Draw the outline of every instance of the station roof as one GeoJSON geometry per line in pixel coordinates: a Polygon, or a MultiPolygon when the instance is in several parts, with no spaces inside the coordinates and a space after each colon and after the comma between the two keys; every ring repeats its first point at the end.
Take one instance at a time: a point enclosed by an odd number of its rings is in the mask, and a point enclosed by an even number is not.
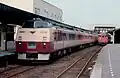
{"type": "Polygon", "coordinates": [[[116,28],[114,27],[110,27],[112,26],[108,27],[100,26],[95,26],[95,28],[116,28]]]}
{"type": "Polygon", "coordinates": [[[120,28],[117,28],[111,31],[108,32],[113,32],[120,31],[120,28]]]}
{"type": "Polygon", "coordinates": [[[25,11],[23,11],[19,9],[5,5],[5,4],[0,3],[0,22],[7,23],[21,24],[22,21],[32,19],[34,17],[36,17],[35,14],[29,13],[25,11]]]}
{"type": "Polygon", "coordinates": [[[82,28],[81,28],[70,25],[56,21],[48,18],[44,17],[31,13],[29,13],[29,12],[18,9],[4,4],[2,3],[0,3],[0,22],[7,24],[13,24],[22,25],[23,22],[27,20],[32,20],[34,18],[40,18],[46,20],[50,22],[52,22],[52,24],[57,25],[64,27],[64,26],[70,29],[77,29],[85,31],[90,31],[82,28]]]}

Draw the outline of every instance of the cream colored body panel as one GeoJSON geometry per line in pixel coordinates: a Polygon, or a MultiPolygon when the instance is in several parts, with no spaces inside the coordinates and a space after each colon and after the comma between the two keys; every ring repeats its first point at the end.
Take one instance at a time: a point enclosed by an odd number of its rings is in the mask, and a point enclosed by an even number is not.
{"type": "Polygon", "coordinates": [[[94,40],[90,40],[86,39],[88,40],[73,40],[61,41],[54,42],[54,50],[65,48],[67,48],[79,45],[90,43],[94,42],[94,40]]]}
{"type": "Polygon", "coordinates": [[[28,41],[39,42],[50,42],[51,38],[49,37],[51,36],[50,31],[53,31],[51,29],[45,28],[35,28],[37,29],[33,28],[35,29],[26,28],[22,28],[18,30],[16,41],[26,41],[30,42],[28,41]],[[23,32],[25,33],[20,33],[23,32]],[[35,33],[30,33],[33,32],[35,33]],[[21,37],[23,38],[20,38],[21,37]]]}

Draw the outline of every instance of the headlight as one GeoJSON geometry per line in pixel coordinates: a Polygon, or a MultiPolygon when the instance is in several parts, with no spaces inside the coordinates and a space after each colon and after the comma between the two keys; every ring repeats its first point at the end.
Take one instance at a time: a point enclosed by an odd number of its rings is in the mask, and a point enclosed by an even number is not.
{"type": "Polygon", "coordinates": [[[44,46],[46,46],[46,43],[43,43],[44,46]]]}
{"type": "Polygon", "coordinates": [[[18,44],[22,44],[20,41],[18,44]]]}

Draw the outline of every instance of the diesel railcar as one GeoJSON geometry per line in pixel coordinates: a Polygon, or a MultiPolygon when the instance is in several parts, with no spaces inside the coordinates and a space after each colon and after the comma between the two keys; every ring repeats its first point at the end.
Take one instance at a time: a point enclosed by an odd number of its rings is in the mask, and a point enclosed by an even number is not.
{"type": "Polygon", "coordinates": [[[93,34],[82,32],[79,30],[72,29],[68,29],[64,27],[63,28],[56,26],[44,21],[36,20],[32,20],[25,22],[22,28],[19,29],[17,34],[16,41],[16,51],[18,54],[18,59],[25,60],[50,60],[50,58],[54,57],[58,56],[56,57],[62,56],[68,53],[71,53],[73,48],[82,48],[89,45],[93,45],[97,40],[97,36],[93,34]]]}

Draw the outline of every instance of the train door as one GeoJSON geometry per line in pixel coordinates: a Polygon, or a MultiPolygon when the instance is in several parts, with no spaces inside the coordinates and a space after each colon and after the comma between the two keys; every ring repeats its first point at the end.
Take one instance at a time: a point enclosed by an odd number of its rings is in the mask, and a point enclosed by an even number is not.
{"type": "Polygon", "coordinates": [[[58,33],[56,29],[54,32],[54,47],[55,51],[57,49],[57,45],[58,37],[58,33]]]}
{"type": "Polygon", "coordinates": [[[62,49],[63,47],[62,32],[62,31],[58,29],[56,29],[55,33],[54,44],[54,48],[57,49],[62,49]]]}

